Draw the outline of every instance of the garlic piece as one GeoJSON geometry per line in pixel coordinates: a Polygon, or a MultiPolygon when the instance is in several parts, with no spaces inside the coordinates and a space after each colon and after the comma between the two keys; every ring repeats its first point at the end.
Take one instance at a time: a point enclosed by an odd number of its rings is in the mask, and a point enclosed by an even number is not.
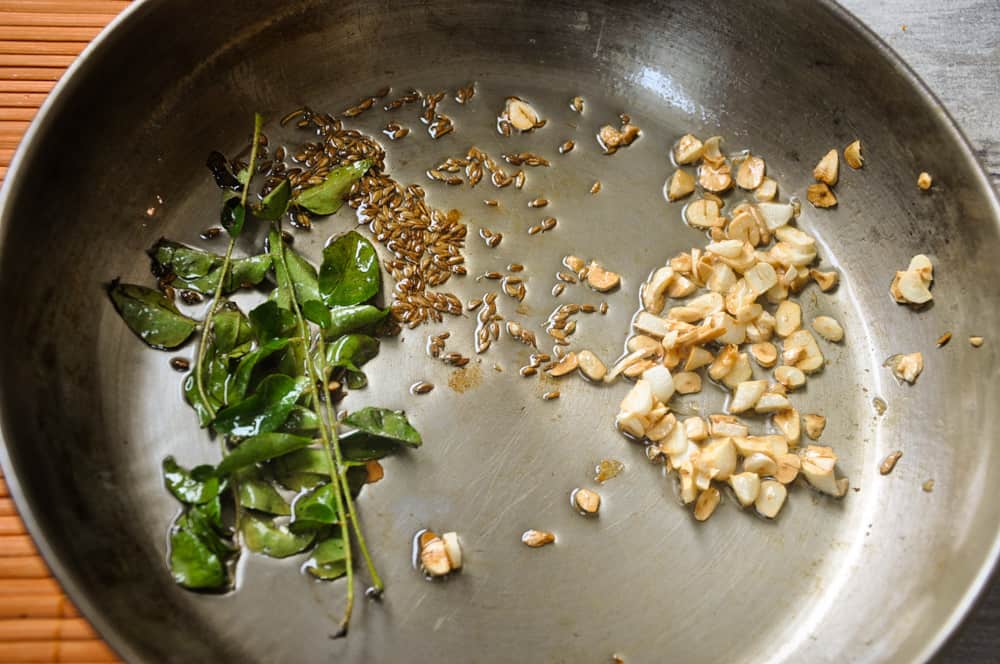
{"type": "Polygon", "coordinates": [[[648,383],[653,396],[662,403],[668,402],[675,390],[673,379],[669,370],[664,365],[656,365],[642,372],[642,380],[648,383]]]}
{"type": "Polygon", "coordinates": [[[880,474],[884,476],[891,473],[899,460],[903,455],[902,451],[897,450],[887,455],[880,465],[879,470],[880,474]]]}
{"type": "Polygon", "coordinates": [[[440,537],[444,545],[446,554],[450,563],[451,569],[456,570],[461,569],[463,563],[461,546],[456,532],[446,532],[440,537]]]}
{"type": "Polygon", "coordinates": [[[736,184],[741,188],[747,190],[755,190],[760,186],[763,180],[765,172],[765,163],[763,159],[749,154],[742,162],[737,171],[736,184]]]}
{"type": "Polygon", "coordinates": [[[844,149],[844,157],[845,161],[851,168],[856,170],[862,168],[864,161],[862,154],[862,145],[860,140],[855,140],[846,147],[844,149]]]}
{"type": "Polygon", "coordinates": [[[691,348],[683,369],[689,372],[710,364],[715,360],[710,351],[698,346],[691,348]]]}
{"type": "Polygon", "coordinates": [[[784,485],[777,481],[773,480],[766,480],[761,482],[758,496],[754,502],[755,508],[759,514],[767,518],[775,518],[782,507],[787,496],[787,490],[784,485]]]}
{"type": "Polygon", "coordinates": [[[522,534],[521,541],[526,545],[533,548],[542,547],[555,541],[555,535],[551,532],[529,529],[522,534]]]}
{"type": "Polygon", "coordinates": [[[930,282],[924,280],[918,272],[908,270],[901,272],[897,272],[893,283],[890,289],[896,300],[903,303],[922,304],[932,300],[933,296],[928,287],[930,282]]]}
{"type": "Polygon", "coordinates": [[[984,343],[985,339],[981,336],[970,336],[969,339],[970,344],[974,347],[977,348],[981,347],[984,343]]]}
{"type": "Polygon", "coordinates": [[[699,173],[698,182],[703,189],[715,193],[721,193],[726,191],[732,187],[733,183],[730,164],[723,162],[717,164],[713,164],[706,161],[699,168],[699,173]]]}
{"type": "Polygon", "coordinates": [[[601,498],[599,494],[588,489],[574,489],[573,496],[573,502],[576,507],[586,514],[594,514],[598,512],[601,502],[601,498]]]}
{"type": "Polygon", "coordinates": [[[577,355],[577,362],[581,373],[590,380],[595,381],[601,381],[607,373],[607,369],[603,362],[592,352],[588,350],[582,350],[577,355]]]}
{"type": "Polygon", "coordinates": [[[807,199],[814,207],[821,208],[830,208],[837,205],[837,199],[826,183],[816,183],[808,187],[807,192],[807,199]]]}
{"type": "Polygon", "coordinates": [[[704,419],[700,417],[695,416],[685,419],[683,423],[686,437],[691,441],[699,442],[705,440],[708,436],[708,427],[704,419]]]}
{"type": "Polygon", "coordinates": [[[760,366],[765,368],[769,368],[775,365],[778,355],[776,347],[771,342],[764,342],[752,343],[749,349],[749,353],[760,366]]]}
{"type": "Polygon", "coordinates": [[[788,409],[792,406],[785,395],[769,392],[761,396],[754,408],[755,412],[763,414],[776,412],[788,409]]]}
{"type": "Polygon", "coordinates": [[[826,417],[818,414],[806,414],[803,418],[805,426],[805,430],[808,437],[813,440],[817,440],[821,437],[826,425],[826,417]]]}
{"type": "Polygon", "coordinates": [[[658,314],[663,310],[665,293],[675,276],[674,270],[670,266],[665,266],[657,269],[648,281],[643,285],[641,293],[643,306],[647,311],[654,314],[658,314]]]}
{"type": "Polygon", "coordinates": [[[810,445],[805,450],[802,456],[802,463],[801,472],[810,485],[822,492],[837,497],[841,497],[847,492],[847,478],[836,479],[835,475],[836,455],[830,447],[810,445]]]}
{"type": "Polygon", "coordinates": [[[616,273],[607,270],[594,261],[590,262],[587,277],[587,283],[593,289],[600,292],[607,292],[617,288],[620,284],[620,276],[616,273]]]}
{"type": "Polygon", "coordinates": [[[777,470],[777,462],[766,454],[757,452],[752,454],[744,459],[743,464],[743,468],[745,472],[751,472],[761,476],[772,476],[776,474],[777,470]]]}
{"type": "Polygon", "coordinates": [[[775,326],[775,332],[779,337],[786,338],[801,327],[801,308],[799,304],[792,301],[787,300],[780,303],[774,314],[776,323],[775,326]]]}
{"type": "Polygon", "coordinates": [[[756,200],[763,202],[772,201],[776,198],[778,190],[777,182],[773,179],[769,177],[764,177],[754,194],[756,200]]]}
{"type": "Polygon", "coordinates": [[[836,149],[831,149],[818,163],[813,171],[813,175],[816,180],[827,185],[833,186],[837,184],[839,173],[839,156],[836,149]]]}
{"type": "Polygon", "coordinates": [[[737,456],[736,449],[731,438],[725,437],[723,438],[713,438],[699,450],[695,462],[695,466],[698,471],[713,478],[724,481],[734,473],[737,465],[737,456]]]}
{"type": "Polygon", "coordinates": [[[913,384],[922,371],[923,367],[923,358],[920,352],[908,354],[898,354],[891,357],[886,361],[885,366],[889,367],[897,378],[907,382],[913,384]]]}
{"type": "Polygon", "coordinates": [[[571,351],[558,362],[555,366],[548,370],[549,374],[554,377],[562,377],[576,370],[579,365],[577,353],[571,351]]]}
{"type": "Polygon", "coordinates": [[[741,413],[753,409],[766,390],[768,385],[767,380],[757,380],[755,381],[746,381],[742,382],[737,385],[731,402],[728,410],[733,413],[741,413]]]}
{"type": "Polygon", "coordinates": [[[812,333],[805,329],[799,329],[786,338],[783,345],[783,358],[786,363],[792,364],[807,374],[817,372],[823,367],[825,360],[812,333]],[[793,354],[799,354],[798,360],[790,362],[789,357],[793,354]]]}
{"type": "Polygon", "coordinates": [[[705,198],[701,198],[693,201],[687,205],[684,211],[685,220],[691,226],[702,229],[721,227],[725,224],[725,218],[720,215],[720,206],[718,202],[705,198]]]}
{"type": "Polygon", "coordinates": [[[447,575],[451,570],[451,566],[443,540],[438,536],[431,534],[431,537],[422,545],[419,556],[422,569],[430,576],[437,577],[447,575]]]}
{"type": "Polygon", "coordinates": [[[930,174],[926,172],[921,172],[917,179],[917,184],[920,189],[926,191],[930,189],[933,183],[932,178],[930,174]]]}
{"type": "Polygon", "coordinates": [[[682,394],[690,394],[699,392],[702,388],[702,380],[698,373],[691,372],[679,372],[673,376],[674,387],[677,393],[682,394]]]}
{"type": "Polygon", "coordinates": [[[787,453],[777,457],[777,470],[775,474],[775,479],[786,485],[794,481],[798,475],[801,469],[801,459],[797,454],[787,453]]]}
{"type": "Polygon", "coordinates": [[[678,169],[673,174],[669,180],[666,187],[668,200],[672,202],[690,195],[695,189],[695,180],[693,176],[685,171],[678,169]]]}
{"type": "Polygon", "coordinates": [[[751,380],[753,376],[748,354],[746,353],[739,353],[731,371],[722,378],[722,383],[731,390],[735,390],[736,386],[742,382],[751,380]]]}
{"type": "Polygon", "coordinates": [[[529,131],[540,126],[540,120],[537,111],[528,103],[516,97],[510,97],[506,99],[505,113],[506,119],[510,122],[513,127],[523,132],[529,131]]]}
{"type": "Polygon", "coordinates": [[[759,494],[761,481],[757,474],[749,472],[742,472],[731,476],[728,481],[734,492],[738,501],[743,507],[747,507],[753,504],[756,500],[759,494]]]}
{"type": "Polygon", "coordinates": [[[839,342],[843,340],[844,335],[844,331],[841,325],[834,319],[828,316],[817,316],[812,323],[813,329],[824,338],[832,342],[839,342]]]}
{"type": "Polygon", "coordinates": [[[629,123],[624,123],[619,130],[610,125],[606,125],[601,128],[597,137],[599,143],[606,154],[614,154],[619,147],[624,147],[629,145],[639,136],[640,130],[638,127],[629,123]]]}
{"type": "Polygon", "coordinates": [[[674,149],[674,159],[678,165],[684,165],[693,163],[702,158],[704,146],[701,140],[690,134],[686,134],[679,139],[674,149]]]}
{"type": "Polygon", "coordinates": [[[645,431],[645,437],[654,442],[660,442],[670,435],[676,425],[676,417],[671,413],[667,413],[661,417],[645,431]]]}
{"type": "Polygon", "coordinates": [[[768,230],[774,231],[788,224],[793,218],[795,214],[794,209],[789,203],[760,202],[756,207],[764,223],[768,230]]]}
{"type": "Polygon", "coordinates": [[[772,421],[774,425],[786,438],[790,446],[798,446],[801,435],[801,428],[800,415],[798,410],[794,408],[790,408],[776,413],[772,417],[772,421]]]}
{"type": "Polygon", "coordinates": [[[826,292],[832,289],[837,283],[840,275],[835,271],[823,272],[813,269],[809,270],[809,276],[815,281],[822,291],[826,292]]]}
{"type": "Polygon", "coordinates": [[[694,514],[695,519],[699,521],[705,521],[713,514],[721,499],[721,495],[718,489],[714,487],[709,487],[699,495],[695,503],[694,514]]]}

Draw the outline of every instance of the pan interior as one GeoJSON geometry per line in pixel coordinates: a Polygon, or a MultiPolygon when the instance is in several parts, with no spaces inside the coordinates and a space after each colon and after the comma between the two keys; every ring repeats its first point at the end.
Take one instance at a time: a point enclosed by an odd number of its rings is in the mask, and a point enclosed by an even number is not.
{"type": "MultiPolygon", "coordinates": [[[[925,653],[992,555],[1000,508],[986,500],[1000,473],[992,457],[996,422],[979,404],[996,401],[994,349],[969,349],[965,337],[997,328],[982,286],[999,278],[996,205],[967,149],[930,98],[837,12],[819,4],[769,3],[516,3],[509,7],[447,0],[428,4],[290,3],[276,16],[267,2],[140,5],[78,70],[39,128],[6,192],[0,260],[0,300],[9,314],[1,332],[2,424],[12,473],[65,579],[126,657],[162,661],[318,661],[332,656],[375,661],[602,661],[617,652],[630,661],[914,660],[925,653]],[[180,379],[165,354],[147,350],[122,324],[100,289],[110,278],[149,283],[145,249],[162,236],[219,251],[221,242],[198,241],[198,232],[216,223],[218,193],[201,164],[211,148],[234,154],[245,142],[255,109],[273,119],[299,105],[338,112],[385,86],[449,92],[441,108],[455,122],[455,132],[432,141],[413,106],[387,114],[377,107],[347,124],[376,136],[390,119],[411,128],[409,137],[387,145],[387,170],[403,184],[421,182],[433,207],[458,209],[468,227],[468,275],[445,285],[464,302],[496,288],[474,276],[517,262],[526,265],[524,304],[500,297],[500,313],[536,329],[559,303],[609,303],[609,312],[580,318],[575,343],[610,362],[620,353],[642,280],[670,256],[706,242],[662,196],[672,142],[683,133],[725,136],[728,150],[748,149],[764,158],[784,197],[804,191],[819,156],[861,137],[868,160],[860,172],[842,168],[835,211],[804,209],[798,224],[819,238],[821,262],[842,274],[837,291],[802,296],[804,320],[832,314],[847,331],[844,344],[822,344],[829,365],[792,399],[800,411],[829,417],[822,443],[833,445],[855,490],[839,502],[795,486],[777,523],[756,519],[727,498],[708,524],[698,524],[678,505],[672,481],[613,429],[612,416],[629,385],[594,386],[572,377],[557,384],[517,375],[531,350],[507,340],[477,358],[460,374],[424,353],[426,335],[450,330],[449,348],[471,355],[474,316],[455,317],[387,341],[368,371],[370,386],[348,397],[345,408],[374,404],[406,409],[427,443],[419,450],[386,461],[387,480],[368,488],[359,502],[376,561],[390,587],[382,603],[360,603],[350,638],[331,642],[344,585],[315,583],[297,572],[297,562],[243,556],[237,592],[223,597],[196,596],[173,587],[164,564],[166,528],[177,509],[158,478],[161,457],[171,453],[186,465],[215,460],[217,453],[180,397],[180,379]],[[424,171],[472,146],[491,154],[532,150],[550,159],[552,167],[530,169],[523,191],[430,183],[424,171]],[[443,583],[428,583],[410,567],[410,538],[423,527],[460,533],[466,569],[443,583]],[[936,262],[935,304],[919,314],[892,303],[887,284],[916,252],[936,262]],[[621,291],[602,296],[576,284],[556,298],[550,292],[565,254],[593,258],[624,275],[621,291]],[[594,487],[593,468],[604,457],[624,461],[626,472],[602,486],[601,516],[585,520],[569,508],[574,487],[594,487]],[[509,94],[529,100],[549,122],[536,132],[504,138],[495,129],[497,114],[509,94]],[[640,140],[612,156],[602,155],[594,134],[624,111],[643,130],[640,140]],[[927,368],[915,387],[896,385],[880,365],[891,353],[923,351],[927,368]],[[518,541],[528,527],[555,531],[556,545],[532,551],[518,541]],[[217,42],[176,32],[193,17],[220,33],[217,42]],[[905,454],[892,476],[879,477],[878,461],[896,448],[905,454]],[[932,194],[921,194],[913,183],[924,168],[938,176],[932,194]],[[475,81],[477,95],[465,106],[452,101],[456,87],[475,81]],[[505,235],[500,247],[489,250],[477,235],[482,226],[505,235]],[[526,231],[546,215],[558,218],[558,228],[537,236],[526,231]],[[407,388],[420,379],[436,384],[434,392],[414,398],[407,388]],[[936,351],[933,340],[948,329],[956,334],[951,346],[936,351]],[[552,201],[543,211],[526,207],[537,196],[552,201]],[[575,95],[585,98],[582,115],[569,107],[575,95]],[[577,148],[561,156],[556,148],[570,138],[577,148]],[[540,394],[554,388],[562,397],[545,403],[540,394]]],[[[348,209],[296,237],[296,248],[315,259],[327,237],[357,226],[348,209]]],[[[708,384],[702,395],[682,400],[688,412],[720,412],[724,394],[708,384]]],[[[271,122],[271,142],[304,138],[271,122]]]]}

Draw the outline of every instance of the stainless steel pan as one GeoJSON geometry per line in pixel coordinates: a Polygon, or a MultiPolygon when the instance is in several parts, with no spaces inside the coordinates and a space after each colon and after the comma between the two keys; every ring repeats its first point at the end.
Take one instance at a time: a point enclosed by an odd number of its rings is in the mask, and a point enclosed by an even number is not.
{"type": "MultiPolygon", "coordinates": [[[[97,41],[45,105],[7,176],[0,213],[0,400],[5,472],[39,546],[72,596],[124,658],[134,661],[307,661],[600,662],[619,652],[630,662],[919,661],[930,657],[961,619],[996,560],[1000,522],[997,353],[1000,216],[997,201],[963,137],[937,102],[894,55],[848,15],[829,2],[452,2],[171,2],[140,2],[97,41]],[[424,449],[388,462],[388,479],[368,490],[360,503],[378,562],[390,584],[383,604],[362,604],[349,639],[331,641],[343,587],[310,582],[289,564],[245,556],[239,591],[223,598],[192,595],[174,587],[164,565],[166,527],[175,510],[158,477],[159,460],[169,452],[191,464],[215,455],[184,403],[166,355],[147,350],[122,325],[100,289],[109,278],[146,279],[145,248],[161,235],[189,241],[213,221],[217,195],[201,165],[208,149],[238,150],[255,109],[273,118],[301,104],[336,111],[383,86],[451,89],[476,80],[479,92],[467,109],[449,105],[457,131],[434,142],[411,113],[402,118],[415,131],[390,149],[389,168],[403,182],[425,182],[431,204],[462,209],[470,226],[470,274],[517,260],[528,266],[528,320],[540,321],[555,304],[548,291],[564,252],[597,257],[626,275],[607,316],[581,322],[580,341],[608,359],[618,353],[641,279],[667,256],[705,240],[661,200],[671,141],[684,132],[717,133],[764,156],[786,193],[804,192],[817,157],[859,136],[869,158],[863,171],[844,171],[835,212],[805,210],[800,224],[821,238],[821,255],[844,275],[837,293],[807,304],[807,311],[833,313],[845,323],[847,342],[827,352],[831,363],[801,397],[800,408],[830,417],[824,440],[834,444],[856,491],[839,503],[797,488],[777,523],[760,521],[727,504],[705,525],[677,506],[670,483],[610,426],[624,385],[603,389],[567,381],[557,402],[540,401],[538,384],[516,376],[524,350],[503,345],[482,358],[481,379],[462,393],[447,388],[448,370],[421,352],[427,327],[385,345],[366,392],[349,398],[409,409],[428,442],[424,449]],[[483,192],[432,186],[421,173],[441,157],[462,153],[472,144],[489,151],[529,148],[559,160],[555,168],[532,172],[524,193],[501,192],[502,212],[482,207],[483,192]],[[410,568],[410,536],[426,526],[460,531],[466,547],[467,569],[446,583],[427,583],[410,568]],[[892,302],[887,291],[893,272],[921,251],[937,264],[934,307],[917,314],[892,302]],[[605,502],[598,520],[579,519],[568,507],[569,490],[589,483],[593,465],[604,456],[623,460],[627,471],[601,488],[605,502]],[[509,93],[531,99],[550,123],[532,136],[501,139],[493,129],[495,113],[509,93]],[[594,132],[626,110],[645,136],[613,157],[599,157],[594,132]],[[920,350],[927,365],[916,386],[898,386],[880,365],[890,354],[920,350]],[[550,197],[559,229],[531,238],[525,193],[550,197]],[[556,546],[531,551],[517,541],[528,526],[557,531],[556,546]],[[474,235],[480,224],[505,232],[502,248],[489,252],[474,235]],[[895,448],[906,453],[891,477],[879,476],[877,462],[895,448]],[[414,399],[405,388],[421,378],[439,385],[432,394],[414,399]],[[932,193],[918,193],[914,180],[921,169],[936,175],[932,193]],[[587,99],[582,118],[567,108],[574,94],[587,99]],[[975,351],[965,341],[969,334],[987,335],[987,345],[975,351]],[[570,137],[579,147],[563,158],[555,148],[570,137]],[[956,338],[939,351],[933,340],[950,329],[956,338]],[[599,197],[585,194],[595,178],[605,185],[599,197]],[[872,403],[877,396],[889,405],[880,417],[872,403]]],[[[296,241],[308,252],[353,223],[346,211],[296,241]]],[[[471,320],[448,320],[455,348],[469,349],[471,320]]],[[[387,121],[381,111],[362,116],[356,125],[373,132],[387,121]]],[[[464,298],[484,291],[469,278],[453,287],[464,298]]],[[[696,402],[718,409],[722,397],[710,390],[696,402]]]]}

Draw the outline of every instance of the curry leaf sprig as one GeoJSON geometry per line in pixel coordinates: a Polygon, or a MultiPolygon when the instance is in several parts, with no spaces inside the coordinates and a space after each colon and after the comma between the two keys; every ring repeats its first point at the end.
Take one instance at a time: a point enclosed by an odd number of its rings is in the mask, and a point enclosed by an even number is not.
{"type": "Polygon", "coordinates": [[[233,586],[234,563],[242,548],[276,558],[303,555],[302,570],[319,579],[347,578],[347,595],[340,633],[346,634],[354,601],[353,548],[358,547],[377,595],[384,588],[365,541],[355,500],[368,480],[381,477],[378,460],[405,447],[420,447],[422,438],[401,412],[367,406],[338,421],[334,405],[339,390],[330,391],[332,381],[356,390],[368,384],[362,367],[379,352],[378,334],[388,313],[374,304],[381,280],[377,254],[369,241],[354,230],[330,239],[318,269],[284,240],[280,221],[290,207],[325,216],[337,212],[350,188],[372,165],[364,160],[333,169],[322,183],[293,195],[290,183],[285,179],[253,205],[247,203],[263,122],[257,115],[249,165],[235,173],[221,153],[210,154],[208,165],[223,194],[221,220],[230,238],[222,256],[162,238],[149,251],[153,275],[172,288],[163,291],[114,281],[109,288],[110,299],[130,329],[149,346],[164,350],[178,348],[200,329],[194,366],[183,382],[183,393],[202,425],[221,440],[221,462],[187,469],[170,456],[163,461],[163,482],[183,507],[170,529],[170,569],[177,584],[194,590],[225,591],[233,586]],[[235,241],[253,221],[270,222],[267,245],[259,254],[234,258],[235,241]],[[200,321],[181,312],[168,295],[174,286],[212,296],[205,317],[200,321]],[[266,293],[266,299],[246,313],[228,296],[250,289],[266,293]]]}

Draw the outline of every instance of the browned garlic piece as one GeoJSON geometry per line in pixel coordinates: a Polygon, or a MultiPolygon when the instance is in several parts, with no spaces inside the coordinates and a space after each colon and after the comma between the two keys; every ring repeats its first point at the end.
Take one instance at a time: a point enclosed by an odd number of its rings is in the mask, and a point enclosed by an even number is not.
{"type": "Polygon", "coordinates": [[[677,169],[667,183],[667,197],[669,201],[675,201],[690,195],[695,189],[695,180],[692,175],[681,169],[677,169]]]}
{"type": "Polygon", "coordinates": [[[837,200],[832,191],[826,183],[817,183],[807,187],[807,199],[814,207],[821,208],[830,208],[837,205],[837,200]]]}
{"type": "Polygon", "coordinates": [[[837,479],[834,471],[837,459],[836,455],[830,447],[810,445],[802,453],[802,462],[801,473],[810,484],[819,491],[837,497],[845,496],[848,486],[848,480],[844,478],[837,479]]]}
{"type": "Polygon", "coordinates": [[[856,170],[862,168],[864,161],[862,154],[862,145],[860,140],[855,140],[844,149],[844,157],[845,161],[851,168],[856,170]]]}
{"type": "Polygon", "coordinates": [[[420,551],[419,556],[421,567],[429,576],[436,577],[447,575],[452,568],[444,541],[433,532],[427,531],[420,536],[420,551]]]}
{"type": "Polygon", "coordinates": [[[521,539],[524,544],[533,548],[538,548],[555,542],[555,536],[552,532],[529,529],[523,533],[521,539]]]}
{"type": "Polygon", "coordinates": [[[933,296],[929,289],[933,281],[933,266],[929,258],[921,253],[912,258],[906,271],[897,271],[889,290],[898,303],[923,304],[931,300],[933,296]]]}
{"type": "Polygon", "coordinates": [[[505,107],[500,115],[500,119],[507,122],[518,131],[525,132],[544,126],[545,120],[540,119],[538,112],[528,103],[517,97],[508,97],[505,102],[505,107]]]}
{"type": "Polygon", "coordinates": [[[680,138],[674,148],[674,159],[678,165],[685,165],[693,163],[701,159],[704,149],[704,145],[700,139],[688,133],[680,138]]]}
{"type": "Polygon", "coordinates": [[[831,149],[818,163],[813,171],[813,176],[817,181],[830,186],[836,186],[839,176],[839,157],[836,149],[831,149]]]}
{"type": "Polygon", "coordinates": [[[922,371],[923,367],[923,358],[920,352],[908,354],[899,354],[891,356],[886,362],[885,366],[889,367],[897,379],[913,384],[922,371]]]}
{"type": "Polygon", "coordinates": [[[932,177],[929,173],[925,172],[921,172],[917,179],[917,184],[920,189],[926,191],[930,189],[933,183],[932,177]]]}

